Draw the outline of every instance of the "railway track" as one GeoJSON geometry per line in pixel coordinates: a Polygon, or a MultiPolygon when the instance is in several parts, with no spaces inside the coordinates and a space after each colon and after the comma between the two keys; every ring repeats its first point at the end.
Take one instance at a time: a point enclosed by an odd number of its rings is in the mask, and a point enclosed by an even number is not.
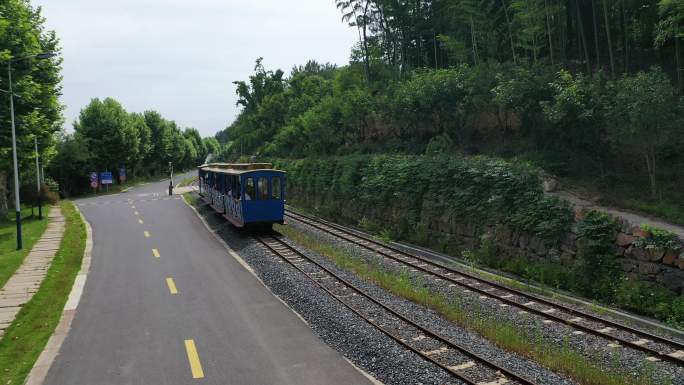
{"type": "Polygon", "coordinates": [[[305,275],[323,290],[365,321],[404,347],[437,366],[452,376],[467,384],[474,385],[496,385],[516,383],[534,385],[534,382],[482,357],[466,348],[425,328],[382,303],[367,292],[351,283],[283,241],[276,235],[256,237],[265,248],[291,265],[305,275]]]}
{"type": "Polygon", "coordinates": [[[443,280],[451,287],[458,286],[486,297],[495,299],[508,306],[514,306],[525,312],[538,315],[548,320],[564,324],[576,329],[575,334],[592,334],[606,339],[611,347],[626,346],[646,353],[651,361],[663,360],[671,362],[684,368],[684,345],[680,342],[637,329],[550,301],[542,297],[505,286],[482,278],[476,275],[460,271],[435,261],[380,242],[372,238],[349,230],[339,225],[287,210],[286,217],[299,221],[326,233],[371,251],[393,262],[425,273],[437,279],[443,280]]]}

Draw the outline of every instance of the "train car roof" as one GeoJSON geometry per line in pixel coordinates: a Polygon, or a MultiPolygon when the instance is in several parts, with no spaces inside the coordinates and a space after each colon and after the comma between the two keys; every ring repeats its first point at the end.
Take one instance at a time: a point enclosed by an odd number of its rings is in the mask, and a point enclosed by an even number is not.
{"type": "Polygon", "coordinates": [[[264,171],[280,173],[285,173],[285,171],[274,169],[271,163],[210,163],[199,166],[200,169],[211,172],[219,173],[236,175],[260,171],[264,171]]]}

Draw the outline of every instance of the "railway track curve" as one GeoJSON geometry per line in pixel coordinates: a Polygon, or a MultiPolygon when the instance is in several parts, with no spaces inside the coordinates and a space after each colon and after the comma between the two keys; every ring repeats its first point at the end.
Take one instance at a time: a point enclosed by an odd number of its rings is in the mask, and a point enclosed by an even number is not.
{"type": "Polygon", "coordinates": [[[575,334],[587,333],[606,339],[609,343],[621,345],[644,352],[655,360],[665,360],[684,368],[684,346],[681,342],[644,331],[551,301],[537,295],[525,292],[487,280],[476,275],[454,269],[437,261],[407,252],[364,235],[349,230],[339,225],[306,215],[286,210],[285,216],[368,250],[382,257],[445,281],[449,286],[454,285],[500,301],[505,304],[542,317],[546,319],[564,324],[576,330],[575,334]]]}

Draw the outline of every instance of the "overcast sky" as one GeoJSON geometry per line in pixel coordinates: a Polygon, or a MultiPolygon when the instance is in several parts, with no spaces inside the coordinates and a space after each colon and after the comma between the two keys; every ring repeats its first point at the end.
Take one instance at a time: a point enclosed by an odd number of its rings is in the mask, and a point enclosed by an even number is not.
{"type": "Polygon", "coordinates": [[[232,122],[237,113],[234,80],[244,80],[252,73],[255,59],[262,56],[267,69],[282,68],[287,74],[294,64],[304,64],[308,59],[345,65],[348,61],[350,49],[356,38],[356,31],[340,21],[340,14],[332,0],[130,0],[104,1],[81,0],[32,0],[33,6],[42,6],[48,28],[57,31],[63,50],[63,91],[62,102],[66,105],[65,126],[70,130],[80,110],[94,97],[114,97],[130,112],[141,112],[148,109],[158,110],[166,119],[174,120],[182,127],[196,127],[204,137],[212,135],[232,122]]]}

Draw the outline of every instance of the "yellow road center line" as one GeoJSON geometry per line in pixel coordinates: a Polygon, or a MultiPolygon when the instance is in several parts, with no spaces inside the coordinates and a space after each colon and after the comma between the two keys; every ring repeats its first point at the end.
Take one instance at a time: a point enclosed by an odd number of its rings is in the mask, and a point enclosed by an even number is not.
{"type": "Polygon", "coordinates": [[[133,213],[137,216],[140,214],[138,213],[140,212],[136,211],[133,213]]]}
{"type": "Polygon", "coordinates": [[[148,231],[144,231],[144,236],[148,238],[150,237],[150,233],[148,231]]]}
{"type": "Polygon", "coordinates": [[[152,249],[152,254],[155,256],[153,257],[160,258],[160,256],[159,251],[155,248],[152,249]]]}
{"type": "Polygon", "coordinates": [[[178,291],[174,282],[172,278],[171,277],[167,277],[166,280],[169,290],[171,294],[178,294],[178,291]]]}
{"type": "Polygon", "coordinates": [[[143,220],[142,219],[138,219],[138,222],[141,224],[143,224],[143,220]]]}
{"type": "Polygon", "coordinates": [[[194,340],[190,339],[185,341],[185,346],[190,366],[192,373],[192,377],[195,379],[204,378],[204,374],[195,345],[194,340]]]}

